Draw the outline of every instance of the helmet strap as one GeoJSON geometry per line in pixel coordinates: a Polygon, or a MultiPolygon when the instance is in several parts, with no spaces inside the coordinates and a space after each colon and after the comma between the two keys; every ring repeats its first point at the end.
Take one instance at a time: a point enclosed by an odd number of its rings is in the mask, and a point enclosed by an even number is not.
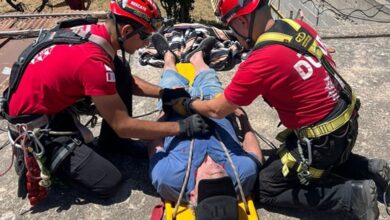
{"type": "Polygon", "coordinates": [[[252,48],[254,46],[254,42],[252,38],[253,28],[256,16],[252,13],[250,15],[250,20],[249,25],[248,34],[249,35],[245,36],[237,31],[231,26],[229,26],[232,31],[237,35],[244,39],[249,48],[252,48]]]}
{"type": "Polygon", "coordinates": [[[116,16],[112,13],[111,12],[109,16],[113,19],[116,30],[117,40],[121,50],[122,58],[123,63],[126,65],[126,59],[124,47],[124,42],[128,39],[138,33],[135,31],[133,31],[125,36],[125,38],[121,37],[121,36],[117,22],[116,16]]]}
{"type": "Polygon", "coordinates": [[[246,38],[246,40],[245,40],[249,48],[252,48],[254,46],[254,42],[252,38],[254,22],[255,22],[256,14],[256,10],[250,14],[250,24],[248,32],[248,36],[246,38]]]}
{"type": "Polygon", "coordinates": [[[125,49],[123,45],[125,41],[136,34],[135,31],[134,31],[127,35],[126,36],[125,38],[121,37],[121,35],[119,31],[118,25],[116,17],[113,13],[110,13],[109,16],[114,22],[116,33],[118,43],[121,50],[122,56],[122,61],[124,65],[129,66],[127,67],[130,71],[130,66],[126,61],[126,56],[125,49]]]}

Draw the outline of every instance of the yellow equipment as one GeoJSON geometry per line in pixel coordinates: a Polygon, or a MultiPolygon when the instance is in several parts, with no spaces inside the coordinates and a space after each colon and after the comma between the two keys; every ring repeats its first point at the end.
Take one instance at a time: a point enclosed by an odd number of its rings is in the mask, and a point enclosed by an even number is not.
{"type": "Polygon", "coordinates": [[[176,65],[177,71],[189,81],[189,86],[192,86],[195,76],[195,70],[194,66],[190,63],[177,63],[176,65]]]}
{"type": "MultiPolygon", "coordinates": [[[[258,220],[257,212],[252,199],[249,195],[247,198],[248,207],[249,207],[248,213],[245,212],[245,208],[243,202],[239,202],[239,220],[258,220]]],[[[178,220],[195,220],[195,217],[193,211],[186,206],[185,204],[181,204],[178,209],[178,211],[175,219],[178,220]]],[[[165,201],[164,205],[165,207],[165,219],[168,220],[173,220],[174,204],[174,203],[169,201],[165,201]]]]}

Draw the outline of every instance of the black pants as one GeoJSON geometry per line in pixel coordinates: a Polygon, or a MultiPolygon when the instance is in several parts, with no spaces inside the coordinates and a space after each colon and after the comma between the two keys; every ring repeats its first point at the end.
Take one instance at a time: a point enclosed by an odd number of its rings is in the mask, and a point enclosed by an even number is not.
{"type": "MultiPolygon", "coordinates": [[[[92,144],[85,144],[83,143],[75,148],[73,152],[60,164],[57,170],[54,174],[54,176],[58,177],[64,181],[75,187],[102,197],[112,196],[118,189],[122,179],[122,176],[119,170],[106,158],[97,152],[98,148],[110,147],[108,146],[96,146],[92,144]]],[[[50,128],[55,131],[73,131],[77,130],[70,115],[66,114],[59,114],[50,122],[50,128]]],[[[52,136],[42,137],[41,141],[44,145],[46,150],[47,161],[51,161],[54,154],[59,148],[64,141],[56,141],[60,137],[52,136]]],[[[68,138],[68,142],[72,141],[68,138]]],[[[47,164],[48,168],[51,165],[47,164]]]]}
{"type": "MultiPolygon", "coordinates": [[[[369,179],[368,164],[368,160],[364,157],[353,154],[343,154],[349,145],[354,143],[356,139],[358,126],[356,117],[337,131],[325,137],[316,140],[312,140],[313,162],[313,167],[321,169],[330,169],[330,172],[319,179],[311,181],[309,185],[305,186],[300,183],[296,171],[291,169],[288,175],[285,178],[282,173],[283,165],[278,154],[272,155],[265,163],[259,174],[259,198],[260,202],[268,205],[281,207],[302,208],[333,211],[350,211],[351,203],[350,199],[351,195],[351,186],[348,180],[352,179],[356,180],[369,179]],[[343,156],[348,158],[341,164],[338,163],[343,156]]],[[[285,142],[287,148],[293,154],[296,159],[300,159],[297,147],[297,137],[291,134],[285,142]]],[[[307,151],[303,151],[306,158],[307,158],[307,151]]]]}

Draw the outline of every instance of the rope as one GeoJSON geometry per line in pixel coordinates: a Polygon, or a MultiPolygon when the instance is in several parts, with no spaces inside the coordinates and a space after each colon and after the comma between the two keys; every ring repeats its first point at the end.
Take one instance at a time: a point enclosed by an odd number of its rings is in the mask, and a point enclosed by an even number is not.
{"type": "Polygon", "coordinates": [[[176,217],[176,216],[180,202],[184,193],[188,181],[190,170],[191,165],[192,161],[192,157],[194,144],[194,137],[191,141],[190,146],[189,156],[188,158],[186,172],[183,184],[181,188],[181,190],[177,201],[175,205],[175,208],[173,214],[173,219],[177,218],[176,217]]]}
{"type": "MultiPolygon", "coordinates": [[[[264,136],[260,134],[256,131],[253,128],[252,130],[258,138],[259,138],[267,145],[272,149],[276,150],[277,148],[271,141],[264,136]]],[[[247,117],[247,114],[245,110],[241,107],[238,108],[242,111],[243,111],[243,112],[247,117]]]]}
{"type": "Polygon", "coordinates": [[[233,162],[225,145],[221,140],[221,137],[218,131],[216,130],[215,132],[221,146],[222,147],[233,170],[235,177],[236,178],[239,190],[242,200],[243,201],[246,213],[249,214],[249,209],[248,204],[245,197],[240,179],[236,168],[233,162]]]}
{"type": "Polygon", "coordinates": [[[10,145],[10,141],[8,140],[6,141],[0,146],[0,150],[1,150],[7,146],[8,146],[9,143],[10,145]]]}
{"type": "Polygon", "coordinates": [[[16,143],[20,141],[20,145],[19,145],[23,151],[23,156],[25,165],[27,172],[30,171],[30,176],[31,178],[36,180],[40,180],[41,178],[37,176],[33,176],[31,173],[32,170],[28,161],[28,153],[32,151],[34,149],[30,149],[26,146],[26,142],[29,136],[29,135],[26,124],[24,124],[20,126],[18,134],[19,133],[20,135],[15,139],[14,143],[16,143]]]}
{"type": "MultiPolygon", "coordinates": [[[[8,168],[2,173],[0,173],[0,177],[6,174],[11,168],[14,162],[14,157],[15,153],[14,148],[12,148],[11,157],[12,157],[11,162],[8,168]]],[[[10,142],[7,142],[7,146],[9,143],[10,142]]]]}
{"type": "Polygon", "coordinates": [[[259,134],[258,132],[252,129],[252,130],[258,138],[259,138],[267,145],[272,149],[276,150],[277,148],[273,143],[264,136],[259,134]]]}
{"type": "Polygon", "coordinates": [[[135,118],[139,118],[147,116],[160,111],[159,109],[156,109],[152,111],[151,112],[136,116],[132,117],[135,118]]]}

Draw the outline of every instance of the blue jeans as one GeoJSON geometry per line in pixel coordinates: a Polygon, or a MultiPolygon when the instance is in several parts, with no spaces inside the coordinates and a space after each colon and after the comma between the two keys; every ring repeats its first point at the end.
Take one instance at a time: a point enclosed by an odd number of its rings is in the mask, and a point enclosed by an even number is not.
{"type": "MultiPolygon", "coordinates": [[[[184,87],[191,96],[192,98],[196,97],[202,100],[207,100],[211,99],[216,95],[223,92],[222,85],[214,69],[209,69],[199,72],[196,76],[193,83],[192,87],[189,87],[189,82],[186,78],[181,75],[176,71],[168,69],[170,70],[164,70],[160,80],[160,87],[165,88],[175,88],[184,87]]],[[[158,104],[158,108],[162,109],[161,99],[158,104]]]]}

